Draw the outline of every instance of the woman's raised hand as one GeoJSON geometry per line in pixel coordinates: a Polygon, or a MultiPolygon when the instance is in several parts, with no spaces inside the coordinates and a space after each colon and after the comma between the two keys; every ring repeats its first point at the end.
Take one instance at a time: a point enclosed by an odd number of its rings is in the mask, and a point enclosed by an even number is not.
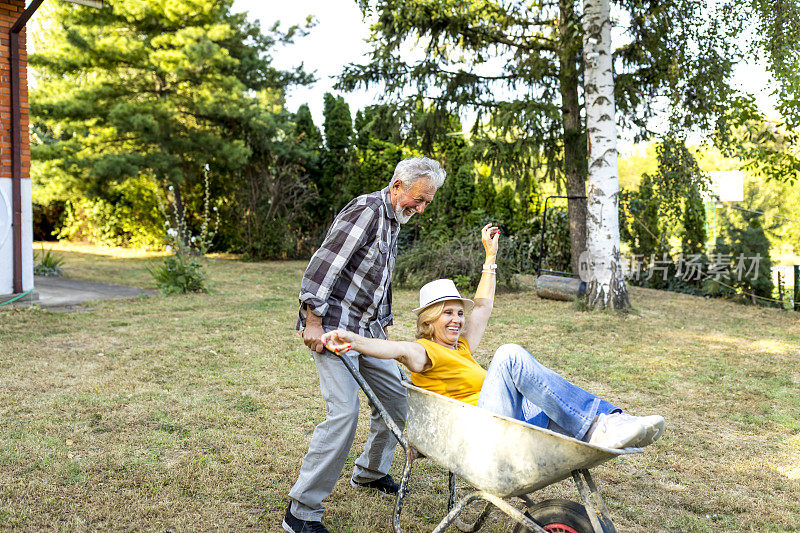
{"type": "Polygon", "coordinates": [[[347,352],[352,346],[354,335],[350,332],[342,330],[336,330],[323,334],[320,339],[326,348],[337,353],[338,354],[347,352]]]}
{"type": "Polygon", "coordinates": [[[484,248],[486,252],[487,262],[495,262],[498,250],[499,236],[500,232],[499,228],[489,223],[482,228],[481,235],[484,248]]]}

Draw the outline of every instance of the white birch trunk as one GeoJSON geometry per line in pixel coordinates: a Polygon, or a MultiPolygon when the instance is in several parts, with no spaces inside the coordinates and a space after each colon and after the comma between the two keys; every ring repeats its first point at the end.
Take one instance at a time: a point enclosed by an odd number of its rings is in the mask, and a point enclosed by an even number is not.
{"type": "Polygon", "coordinates": [[[583,25],[584,89],[588,151],[587,210],[587,251],[581,255],[582,277],[587,282],[586,301],[590,308],[627,309],[630,305],[621,267],[618,204],[618,160],[612,64],[611,29],[609,0],[583,0],[583,25]]]}

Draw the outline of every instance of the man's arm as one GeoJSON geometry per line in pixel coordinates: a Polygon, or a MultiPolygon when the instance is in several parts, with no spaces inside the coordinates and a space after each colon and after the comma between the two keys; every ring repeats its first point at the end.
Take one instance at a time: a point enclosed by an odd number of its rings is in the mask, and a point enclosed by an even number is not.
{"type": "Polygon", "coordinates": [[[322,318],[311,311],[310,311],[306,305],[306,325],[301,334],[304,342],[310,349],[315,351],[318,353],[323,353],[324,347],[324,343],[320,340],[324,332],[322,325],[322,318]]]}
{"type": "Polygon", "coordinates": [[[319,340],[323,333],[322,318],[327,314],[329,306],[328,299],[341,272],[351,260],[356,251],[367,243],[374,236],[376,224],[375,211],[371,206],[361,203],[353,202],[342,210],[336,217],[321,246],[312,256],[301,283],[300,303],[306,314],[305,327],[301,334],[305,344],[311,349],[322,354],[323,348],[319,340]]]}

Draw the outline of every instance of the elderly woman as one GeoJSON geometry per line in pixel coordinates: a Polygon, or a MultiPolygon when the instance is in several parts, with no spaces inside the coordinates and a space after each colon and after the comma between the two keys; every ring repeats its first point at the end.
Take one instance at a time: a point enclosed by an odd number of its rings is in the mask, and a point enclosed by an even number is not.
{"type": "Polygon", "coordinates": [[[321,339],[329,349],[339,352],[353,350],[372,357],[397,360],[410,370],[410,380],[417,386],[540,427],[544,427],[593,444],[609,448],[642,447],[654,442],[664,432],[664,418],[658,415],[639,417],[626,414],[621,409],[573,384],[540,363],[524,348],[516,344],[504,344],[496,351],[487,372],[476,362],[472,355],[479,345],[491,314],[496,284],[496,258],[498,249],[499,229],[488,223],[482,230],[482,240],[486,255],[481,278],[474,299],[474,308],[467,322],[465,312],[473,305],[473,301],[462,297],[451,280],[441,279],[427,284],[420,289],[420,306],[413,311],[417,314],[417,340],[413,342],[391,341],[367,338],[342,330],[329,331],[321,339]]]}

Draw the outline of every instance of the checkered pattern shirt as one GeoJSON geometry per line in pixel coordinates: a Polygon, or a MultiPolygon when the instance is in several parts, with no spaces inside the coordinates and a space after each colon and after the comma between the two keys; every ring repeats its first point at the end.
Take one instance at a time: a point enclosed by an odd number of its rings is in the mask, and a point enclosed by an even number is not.
{"type": "Polygon", "coordinates": [[[387,338],[382,327],[392,325],[392,277],[397,251],[397,238],[400,225],[395,216],[388,187],[379,191],[357,197],[345,206],[332,223],[322,244],[313,255],[302,279],[299,298],[300,309],[296,329],[301,330],[305,327],[306,307],[322,318],[322,326],[325,331],[339,328],[373,338],[387,338]]]}

